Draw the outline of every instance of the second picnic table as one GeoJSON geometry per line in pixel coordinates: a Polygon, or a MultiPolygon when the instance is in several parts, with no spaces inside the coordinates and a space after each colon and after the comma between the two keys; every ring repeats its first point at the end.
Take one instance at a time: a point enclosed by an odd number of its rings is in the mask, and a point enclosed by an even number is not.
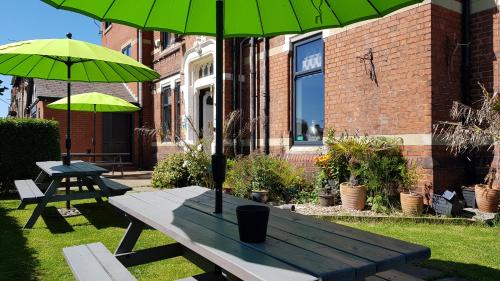
{"type": "MultiPolygon", "coordinates": [[[[431,256],[429,248],[345,226],[316,219],[277,208],[271,208],[266,243],[251,244],[239,241],[236,206],[259,203],[224,194],[224,211],[221,215],[212,213],[216,194],[208,189],[194,186],[156,192],[134,193],[110,198],[110,203],[127,214],[131,222],[113,257],[100,243],[79,246],[65,249],[65,254],[78,280],[91,280],[78,277],[78,272],[87,273],[91,262],[96,271],[119,273],[129,277],[122,280],[134,280],[123,266],[133,266],[176,256],[184,256],[210,274],[222,272],[237,279],[248,280],[357,280],[410,263],[427,259],[431,256]],[[147,225],[173,238],[178,243],[134,251],[134,247],[142,231],[147,225]],[[87,254],[90,258],[84,262],[76,257],[87,254]],[[111,271],[108,264],[114,264],[111,271]],[[92,262],[94,255],[99,257],[92,262]],[[113,263],[114,258],[119,260],[113,263]]],[[[185,280],[202,280],[195,278],[188,278],[185,280]]]]}
{"type": "Polygon", "coordinates": [[[29,180],[17,180],[15,184],[21,198],[21,204],[19,208],[24,208],[25,205],[32,203],[37,205],[31,216],[25,226],[25,228],[32,228],[35,223],[49,202],[56,202],[94,198],[99,202],[102,202],[101,197],[108,197],[112,195],[119,195],[124,193],[130,189],[130,188],[108,179],[101,177],[102,174],[108,171],[108,170],[86,162],[80,161],[72,161],[70,165],[63,165],[61,161],[46,161],[35,163],[41,170],[35,181],[29,180]],[[59,187],[63,186],[62,182],[64,178],[68,181],[72,178],[76,178],[76,181],[67,183],[67,187],[76,186],[83,184],[87,188],[87,192],[60,194],[56,194],[59,187]],[[50,182],[48,186],[44,186],[44,181],[48,178],[50,182]],[[99,191],[93,186],[98,185],[99,191]]]}

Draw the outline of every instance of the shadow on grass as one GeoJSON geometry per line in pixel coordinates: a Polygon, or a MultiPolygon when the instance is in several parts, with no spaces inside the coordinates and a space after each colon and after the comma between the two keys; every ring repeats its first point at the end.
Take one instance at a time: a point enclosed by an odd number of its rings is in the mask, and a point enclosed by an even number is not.
{"type": "Polygon", "coordinates": [[[443,272],[444,276],[455,277],[461,277],[466,279],[470,281],[496,281],[500,280],[500,270],[493,268],[488,267],[475,264],[469,264],[456,262],[446,261],[434,259],[431,259],[420,263],[420,265],[424,267],[438,270],[443,272]]]}
{"type": "Polygon", "coordinates": [[[27,246],[27,240],[23,235],[22,227],[13,217],[9,216],[9,212],[16,210],[14,208],[8,209],[0,204],[0,251],[1,255],[0,260],[0,280],[37,280],[35,272],[35,269],[38,265],[38,261],[34,255],[34,250],[27,246]]]}
{"type": "Polygon", "coordinates": [[[73,227],[67,222],[66,218],[63,217],[58,211],[56,207],[52,206],[47,206],[41,215],[47,227],[51,233],[65,233],[74,231],[73,227]]]}
{"type": "Polygon", "coordinates": [[[94,226],[98,229],[102,229],[112,227],[126,228],[128,225],[128,219],[112,205],[105,201],[101,203],[94,203],[96,202],[89,203],[75,204],[74,207],[78,209],[87,220],[94,226]]]}

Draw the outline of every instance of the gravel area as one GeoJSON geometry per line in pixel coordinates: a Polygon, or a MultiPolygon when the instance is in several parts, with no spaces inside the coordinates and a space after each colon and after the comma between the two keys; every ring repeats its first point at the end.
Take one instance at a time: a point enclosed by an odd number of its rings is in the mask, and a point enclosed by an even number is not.
{"type": "MultiPolygon", "coordinates": [[[[296,209],[296,212],[302,214],[306,215],[329,216],[356,216],[367,217],[384,216],[384,214],[377,213],[373,211],[369,210],[358,211],[354,210],[347,210],[343,209],[341,205],[337,205],[328,207],[322,207],[322,206],[310,203],[305,204],[299,204],[295,205],[296,209]]],[[[394,212],[389,215],[394,216],[402,216],[403,214],[399,212],[394,212]]]]}

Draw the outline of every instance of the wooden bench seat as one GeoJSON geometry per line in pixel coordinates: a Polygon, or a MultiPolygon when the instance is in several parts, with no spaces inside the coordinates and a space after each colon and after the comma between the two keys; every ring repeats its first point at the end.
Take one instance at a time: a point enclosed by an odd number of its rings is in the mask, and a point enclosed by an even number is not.
{"type": "Polygon", "coordinates": [[[121,195],[125,194],[128,190],[129,191],[133,189],[130,187],[115,181],[111,179],[105,177],[101,177],[102,180],[107,187],[111,190],[111,194],[112,196],[121,195]]]}
{"type": "Polygon", "coordinates": [[[16,188],[20,196],[21,200],[21,204],[18,209],[20,209],[24,208],[26,204],[30,204],[38,202],[44,198],[44,194],[42,192],[38,187],[33,180],[16,180],[15,183],[16,188]]]}
{"type": "Polygon", "coordinates": [[[102,243],[91,243],[93,244],[82,245],[65,248],[63,250],[64,256],[71,269],[76,280],[82,281],[111,280],[130,281],[137,280],[113,255],[112,253],[108,251],[102,243]]]}
{"type": "Polygon", "coordinates": [[[224,276],[212,273],[204,273],[198,275],[181,279],[175,280],[178,281],[227,281],[227,280],[224,276]]]}

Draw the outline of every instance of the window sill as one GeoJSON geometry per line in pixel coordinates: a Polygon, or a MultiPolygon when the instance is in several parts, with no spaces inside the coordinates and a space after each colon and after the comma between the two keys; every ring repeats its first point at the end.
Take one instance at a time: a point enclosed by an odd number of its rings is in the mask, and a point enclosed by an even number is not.
{"type": "Polygon", "coordinates": [[[301,145],[295,144],[294,146],[293,144],[289,151],[291,153],[320,153],[324,150],[325,146],[320,144],[316,145],[311,145],[313,144],[307,145],[301,145]]]}

